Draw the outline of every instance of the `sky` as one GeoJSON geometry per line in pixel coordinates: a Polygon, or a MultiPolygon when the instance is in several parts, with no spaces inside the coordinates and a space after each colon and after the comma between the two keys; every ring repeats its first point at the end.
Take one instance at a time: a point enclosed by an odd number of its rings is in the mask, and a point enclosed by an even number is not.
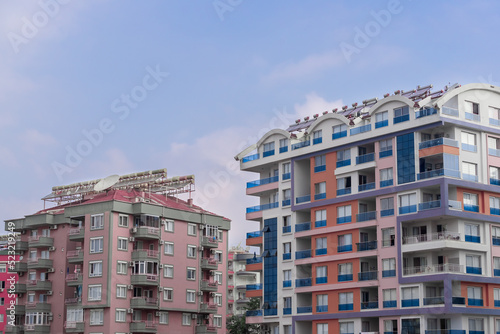
{"type": "Polygon", "coordinates": [[[432,83],[437,91],[448,84],[479,82],[500,85],[498,21],[500,10],[499,1],[391,1],[207,0],[190,1],[180,0],[133,1],[125,0],[50,0],[28,1],[0,1],[0,220],[23,217],[44,208],[42,199],[54,186],[167,167],[169,177],[196,174],[194,203],[232,220],[229,245],[244,244],[245,233],[258,229],[257,223],[245,221],[245,208],[258,204],[256,198],[245,195],[246,182],[259,177],[242,171],[233,157],[273,128],[285,128],[296,119],[400,90],[407,90],[432,83]]]}

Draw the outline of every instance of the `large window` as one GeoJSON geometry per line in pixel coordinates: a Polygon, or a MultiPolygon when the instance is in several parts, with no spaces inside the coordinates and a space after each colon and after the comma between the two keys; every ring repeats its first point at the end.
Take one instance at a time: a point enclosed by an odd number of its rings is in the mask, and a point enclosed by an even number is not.
{"type": "Polygon", "coordinates": [[[190,267],[188,267],[187,270],[187,280],[195,280],[196,278],[196,268],[190,267]]]}
{"type": "Polygon", "coordinates": [[[90,312],[90,325],[102,325],[103,323],[103,313],[104,313],[103,309],[94,309],[96,310],[91,309],[90,312]]]}
{"type": "Polygon", "coordinates": [[[407,106],[403,106],[405,107],[395,108],[394,111],[394,118],[393,120],[394,124],[395,124],[409,120],[409,107],[407,106]]]}
{"type": "Polygon", "coordinates": [[[83,309],[69,309],[68,307],[67,312],[67,316],[66,321],[69,322],[83,322],[83,309]]]}
{"type": "Polygon", "coordinates": [[[315,183],[315,200],[319,200],[327,198],[326,197],[326,182],[315,183]]]}
{"type": "Polygon", "coordinates": [[[479,212],[478,200],[478,196],[477,194],[467,193],[463,193],[463,196],[464,210],[469,211],[475,212],[479,212]]]}
{"type": "Polygon", "coordinates": [[[329,334],[328,327],[328,323],[319,323],[316,325],[317,333],[318,334],[329,334]]]}
{"type": "Polygon", "coordinates": [[[475,134],[466,132],[461,132],[462,151],[463,150],[467,151],[476,152],[477,151],[476,136],[475,134]]]}
{"type": "Polygon", "coordinates": [[[481,256],[479,255],[466,255],[466,273],[470,274],[474,274],[481,275],[482,273],[481,260],[481,256]]]}
{"type": "Polygon", "coordinates": [[[101,277],[102,275],[102,261],[93,261],[89,262],[89,277],[101,277]]]}
{"type": "Polygon", "coordinates": [[[315,156],[315,164],[314,171],[315,173],[325,171],[326,169],[326,156],[324,155],[317,155],[319,156],[315,156]]]}
{"type": "Polygon", "coordinates": [[[126,285],[122,285],[118,284],[116,287],[116,297],[119,298],[126,298],[127,296],[127,287],[126,285]]]}
{"type": "Polygon", "coordinates": [[[197,225],[195,224],[188,224],[187,233],[188,235],[192,236],[196,236],[197,234],[197,225]]]}
{"type": "Polygon", "coordinates": [[[173,289],[171,288],[164,288],[163,295],[163,300],[166,301],[173,301],[173,289]]]}
{"type": "Polygon", "coordinates": [[[479,115],[479,105],[480,104],[469,101],[465,101],[464,108],[465,106],[465,118],[468,120],[478,121],[480,120],[479,115]]]}
{"type": "Polygon", "coordinates": [[[316,255],[325,255],[327,252],[327,238],[325,237],[319,237],[317,238],[316,239],[316,255]]]}
{"type": "Polygon", "coordinates": [[[393,168],[387,168],[385,169],[381,169],[380,172],[380,187],[384,187],[393,185],[393,168]]]}
{"type": "Polygon", "coordinates": [[[316,269],[316,284],[320,284],[327,283],[327,275],[328,277],[327,270],[327,266],[317,266],[316,269]]]}
{"type": "Polygon", "coordinates": [[[383,259],[382,261],[383,271],[382,276],[385,277],[392,277],[396,276],[396,263],[395,258],[390,258],[386,259],[383,259]]]}
{"type": "Polygon", "coordinates": [[[389,228],[385,229],[382,229],[382,236],[383,240],[382,241],[382,245],[383,247],[387,247],[394,246],[395,244],[395,229],[393,228],[389,228]]]}
{"type": "Polygon", "coordinates": [[[480,243],[480,226],[477,224],[466,224],[464,225],[465,229],[465,241],[470,242],[480,243]]]}
{"type": "Polygon", "coordinates": [[[188,245],[187,248],[187,257],[192,258],[196,258],[196,254],[197,248],[195,245],[188,245]]]}
{"type": "Polygon", "coordinates": [[[342,263],[338,265],[338,281],[341,282],[348,281],[352,281],[353,279],[353,272],[352,263],[342,263]]]}
{"type": "Polygon", "coordinates": [[[116,309],[115,312],[115,321],[118,322],[125,322],[126,320],[126,309],[116,309]]]}
{"type": "Polygon", "coordinates": [[[416,212],[417,210],[416,206],[417,202],[416,194],[415,193],[411,194],[399,195],[400,206],[399,209],[399,214],[403,214],[416,212]]]}
{"type": "Polygon", "coordinates": [[[394,198],[392,197],[388,197],[390,198],[382,198],[380,201],[380,213],[381,217],[391,216],[394,215],[394,198]]]}
{"type": "Polygon", "coordinates": [[[341,206],[337,207],[337,224],[347,223],[352,221],[352,218],[351,205],[347,205],[345,206],[341,206]]]}
{"type": "Polygon", "coordinates": [[[350,334],[354,333],[354,322],[343,322],[339,323],[340,334],[350,334]]]}
{"type": "Polygon", "coordinates": [[[490,196],[490,214],[499,215],[500,215],[500,198],[498,197],[496,197],[490,196]]]}
{"type": "Polygon", "coordinates": [[[118,226],[121,227],[127,227],[129,226],[128,222],[128,218],[130,218],[126,215],[119,214],[121,215],[119,215],[119,219],[118,226]]]}
{"type": "Polygon", "coordinates": [[[376,123],[375,124],[375,128],[379,128],[383,127],[388,126],[388,111],[384,111],[375,114],[375,119],[376,123]]]}
{"type": "Polygon", "coordinates": [[[263,153],[263,157],[271,156],[274,155],[274,142],[269,142],[271,143],[264,143],[263,153]]]}
{"type": "Polygon", "coordinates": [[[337,167],[341,167],[343,166],[350,165],[351,153],[350,149],[344,149],[346,150],[341,150],[337,152],[337,167]],[[341,166],[339,166],[339,164],[340,162],[341,164],[341,166]],[[346,162],[349,161],[349,163],[346,162]],[[342,161],[344,163],[341,163],[342,161]]]}
{"type": "Polygon", "coordinates": [[[125,261],[118,261],[117,264],[117,274],[124,275],[126,275],[128,272],[127,267],[128,269],[128,263],[125,261]]]}
{"type": "Polygon", "coordinates": [[[164,254],[167,255],[174,255],[174,243],[170,242],[165,242],[164,247],[164,254]]]}
{"type": "Polygon", "coordinates": [[[328,295],[326,294],[318,294],[317,297],[317,312],[327,312],[328,310],[328,295]]]}
{"type": "Polygon", "coordinates": [[[173,278],[174,274],[174,266],[172,265],[164,265],[164,277],[167,278],[173,278]]]}
{"type": "Polygon", "coordinates": [[[173,233],[174,231],[174,221],[170,220],[165,220],[164,222],[164,226],[165,232],[169,232],[173,233]]]}
{"type": "Polygon", "coordinates": [[[91,301],[100,301],[101,299],[102,286],[100,285],[89,285],[88,288],[88,300],[91,301]]]}
{"type": "Polygon", "coordinates": [[[477,168],[477,164],[473,163],[466,162],[462,162],[462,167],[463,179],[466,180],[476,182],[478,181],[477,168]]]}
{"type": "Polygon", "coordinates": [[[318,130],[313,132],[313,145],[322,143],[322,130],[318,130]]]}
{"type": "Polygon", "coordinates": [[[353,310],[353,292],[347,292],[345,293],[339,293],[339,311],[353,310]]]}
{"type": "Polygon", "coordinates": [[[280,139],[279,143],[280,145],[280,153],[283,153],[288,151],[288,139],[284,138],[286,139],[280,139]]]}
{"type": "Polygon", "coordinates": [[[469,333],[484,333],[484,320],[481,318],[469,318],[469,322],[468,320],[469,326],[469,333]]]}
{"type": "Polygon", "coordinates": [[[341,125],[333,126],[333,132],[332,139],[338,139],[347,136],[347,125],[343,124],[341,125]]]}
{"type": "Polygon", "coordinates": [[[419,288],[417,287],[404,287],[406,288],[402,288],[402,307],[412,307],[419,306],[419,288]]]}
{"type": "Polygon", "coordinates": [[[396,307],[397,305],[397,293],[396,289],[384,289],[383,292],[383,304],[384,308],[391,307],[396,307]]]}
{"type": "Polygon", "coordinates": [[[118,250],[128,251],[128,238],[118,237],[118,250]]]}
{"type": "Polygon", "coordinates": [[[222,327],[222,317],[219,315],[214,315],[213,320],[213,322],[214,326],[219,328],[222,327]]]}
{"type": "Polygon", "coordinates": [[[194,290],[187,290],[186,293],[186,302],[189,303],[195,303],[196,299],[196,291],[194,290]]]}
{"type": "Polygon", "coordinates": [[[91,217],[90,230],[103,229],[104,227],[104,216],[103,214],[100,214],[96,215],[92,215],[91,217]]]}
{"type": "Polygon", "coordinates": [[[169,322],[169,313],[167,312],[159,312],[159,323],[162,324],[168,324],[169,322]]]}
{"type": "Polygon", "coordinates": [[[98,237],[94,238],[90,238],[90,253],[102,253],[103,251],[103,237],[98,237]]]}
{"type": "Polygon", "coordinates": [[[189,326],[191,325],[191,314],[189,313],[183,313],[182,316],[182,325],[189,326]]]}
{"type": "Polygon", "coordinates": [[[342,235],[338,236],[338,252],[343,252],[352,251],[352,234],[344,234],[346,235],[342,235]]]}

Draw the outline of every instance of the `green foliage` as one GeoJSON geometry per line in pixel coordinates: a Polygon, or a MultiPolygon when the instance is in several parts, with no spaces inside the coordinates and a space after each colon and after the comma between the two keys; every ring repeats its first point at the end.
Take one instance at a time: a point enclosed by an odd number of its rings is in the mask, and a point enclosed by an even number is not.
{"type": "MultiPolygon", "coordinates": [[[[246,315],[245,313],[242,315],[236,315],[229,317],[226,322],[226,327],[229,334],[256,334],[260,333],[260,324],[246,324],[246,315]]],[[[247,305],[243,308],[245,311],[250,310],[258,310],[261,308],[260,303],[260,298],[251,298],[247,305]]]]}

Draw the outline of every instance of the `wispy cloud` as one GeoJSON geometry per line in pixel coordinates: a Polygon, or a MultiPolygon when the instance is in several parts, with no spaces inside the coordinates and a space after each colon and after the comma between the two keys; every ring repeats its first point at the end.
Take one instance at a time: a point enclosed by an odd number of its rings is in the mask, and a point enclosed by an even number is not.
{"type": "Polygon", "coordinates": [[[332,101],[328,101],[326,100],[315,92],[312,92],[306,95],[306,101],[300,105],[299,103],[295,104],[294,109],[298,117],[302,118],[303,117],[310,116],[310,117],[314,114],[320,114],[324,111],[330,111],[335,108],[342,108],[342,100],[340,99],[332,101]]]}
{"type": "Polygon", "coordinates": [[[53,136],[49,134],[43,133],[35,129],[28,129],[21,134],[19,139],[23,144],[23,150],[28,153],[32,154],[36,154],[42,148],[47,148],[57,146],[58,144],[57,140],[53,136]]]}

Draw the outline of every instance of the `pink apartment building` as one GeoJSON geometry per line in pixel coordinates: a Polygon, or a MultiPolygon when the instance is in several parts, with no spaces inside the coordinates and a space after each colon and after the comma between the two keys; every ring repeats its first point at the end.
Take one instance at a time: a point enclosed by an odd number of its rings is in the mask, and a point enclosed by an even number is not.
{"type": "Polygon", "coordinates": [[[18,279],[17,273],[12,272],[9,267],[9,263],[12,263],[19,258],[17,257],[19,256],[10,254],[10,259],[9,256],[8,245],[2,242],[0,245],[1,250],[0,251],[0,334],[3,334],[6,326],[10,319],[10,309],[12,309],[11,305],[16,302],[16,295],[12,293],[11,289],[12,285],[16,283],[18,279]]]}
{"type": "Polygon", "coordinates": [[[225,333],[225,316],[227,312],[227,250],[230,221],[194,205],[191,199],[186,201],[173,196],[182,193],[190,193],[194,188],[194,176],[167,178],[166,170],[162,169],[56,187],[42,200],[55,202],[56,206],[19,219],[7,220],[6,224],[15,223],[15,231],[21,233],[21,239],[16,244],[16,250],[24,253],[14,270],[20,277],[15,289],[18,296],[14,326],[7,326],[6,333],[225,333]]]}

